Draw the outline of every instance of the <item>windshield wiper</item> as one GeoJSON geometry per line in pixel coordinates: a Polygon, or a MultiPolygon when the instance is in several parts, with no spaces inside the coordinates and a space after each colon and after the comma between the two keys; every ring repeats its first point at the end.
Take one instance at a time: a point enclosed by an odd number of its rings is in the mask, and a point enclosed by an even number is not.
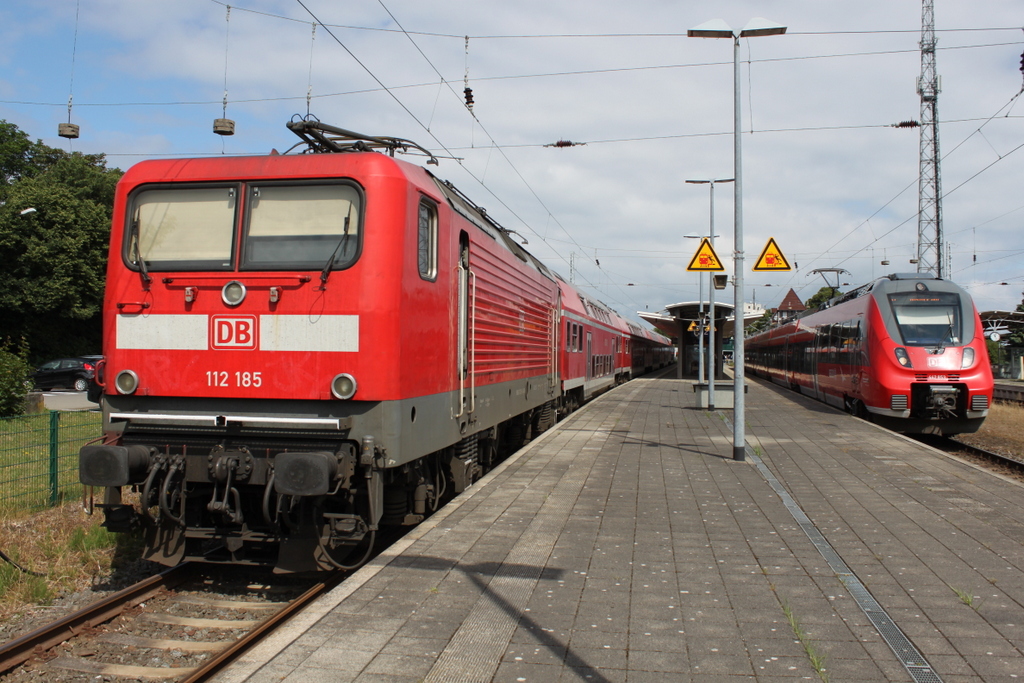
{"type": "Polygon", "coordinates": [[[350,223],[350,216],[346,216],[344,223],[344,233],[342,237],[322,270],[320,278],[323,286],[325,286],[333,267],[334,261],[336,257],[346,244],[350,235],[349,231],[350,223]]]}
{"type": "Polygon", "coordinates": [[[137,214],[133,221],[130,236],[132,243],[132,254],[139,268],[140,275],[146,287],[151,283],[152,279],[148,272],[145,260],[141,257],[140,246],[140,236],[139,219],[137,214]]]}
{"type": "Polygon", "coordinates": [[[953,344],[952,335],[954,323],[952,316],[948,316],[949,324],[939,339],[938,346],[939,351],[945,350],[944,349],[946,345],[946,340],[949,339],[953,344]]]}

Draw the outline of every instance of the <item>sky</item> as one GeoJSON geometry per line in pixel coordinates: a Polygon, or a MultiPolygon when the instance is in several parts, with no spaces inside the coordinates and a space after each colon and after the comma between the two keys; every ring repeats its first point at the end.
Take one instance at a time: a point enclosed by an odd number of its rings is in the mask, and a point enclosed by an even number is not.
{"type": "MultiPolygon", "coordinates": [[[[528,240],[527,249],[580,288],[628,317],[699,297],[699,274],[686,270],[711,222],[710,187],[685,181],[733,177],[733,50],[729,40],[686,37],[687,29],[720,18],[737,31],[757,16],[787,27],[786,35],[742,39],[740,57],[744,301],[775,307],[792,287],[804,301],[828,283],[847,290],[893,272],[916,271],[920,130],[893,125],[918,119],[922,3],[908,0],[717,2],[575,0],[499,2],[492,0],[242,0],[230,6],[221,0],[5,0],[0,6],[0,117],[50,146],[107,156],[108,166],[124,169],[146,158],[252,154],[285,151],[299,140],[284,126],[292,117],[310,114],[322,122],[363,133],[412,139],[441,157],[433,173],[452,182],[503,225],[528,240]],[[794,270],[753,273],[751,269],[770,237],[774,239],[794,270]],[[236,121],[234,137],[213,134],[213,120],[224,117],[236,121]],[[82,135],[70,141],[57,136],[58,123],[78,123],[82,135]],[[467,83],[473,94],[472,112],[463,101],[467,83]]],[[[970,291],[979,310],[1012,310],[1024,298],[1024,106],[1021,95],[1024,8],[1018,0],[934,0],[944,239],[951,279],[970,291]]],[[[717,183],[714,194],[715,250],[732,275],[734,248],[734,185],[717,183]]]]}

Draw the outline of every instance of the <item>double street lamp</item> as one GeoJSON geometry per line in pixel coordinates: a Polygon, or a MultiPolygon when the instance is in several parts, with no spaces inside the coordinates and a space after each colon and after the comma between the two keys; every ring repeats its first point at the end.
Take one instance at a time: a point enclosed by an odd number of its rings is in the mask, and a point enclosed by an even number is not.
{"type": "Polygon", "coordinates": [[[734,397],[734,425],[733,460],[745,460],[744,352],[743,337],[744,299],[743,291],[744,259],[742,212],[741,114],[739,53],[740,49],[740,38],[779,35],[786,33],[786,27],[762,18],[753,18],[740,32],[735,32],[721,19],[712,20],[688,31],[688,37],[716,38],[731,38],[734,43],[734,195],[734,397]]]}

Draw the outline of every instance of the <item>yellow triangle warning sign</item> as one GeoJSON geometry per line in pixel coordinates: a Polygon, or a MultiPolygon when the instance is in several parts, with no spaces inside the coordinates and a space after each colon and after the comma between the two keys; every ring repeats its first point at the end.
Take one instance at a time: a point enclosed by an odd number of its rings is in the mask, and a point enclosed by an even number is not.
{"type": "Polygon", "coordinates": [[[708,238],[704,237],[698,249],[687,268],[688,271],[723,271],[724,267],[715,252],[708,238]]]}
{"type": "Polygon", "coordinates": [[[754,271],[790,271],[792,269],[786,258],[777,245],[773,237],[769,239],[753,268],[754,271]]]}

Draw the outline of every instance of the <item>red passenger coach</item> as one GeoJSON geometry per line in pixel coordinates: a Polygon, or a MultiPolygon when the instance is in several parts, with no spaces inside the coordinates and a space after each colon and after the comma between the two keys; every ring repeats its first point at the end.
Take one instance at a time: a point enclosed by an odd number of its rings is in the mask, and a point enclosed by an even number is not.
{"type": "Polygon", "coordinates": [[[986,417],[992,397],[993,380],[981,323],[970,296],[956,285],[927,274],[892,274],[834,299],[826,308],[745,340],[747,366],[753,372],[815,398],[906,433],[954,434],[977,431],[986,417]]]}
{"type": "MultiPolygon", "coordinates": [[[[171,565],[183,560],[272,565],[279,571],[323,570],[358,565],[368,554],[380,525],[415,523],[481,475],[495,459],[553,423],[562,399],[565,366],[578,367],[560,336],[564,284],[461,193],[423,168],[394,158],[395,150],[430,153],[407,140],[361,136],[314,122],[298,121],[288,126],[318,153],[148,161],[129,169],[116,192],[104,311],[104,443],[81,449],[80,480],[87,485],[104,487],[105,526],[118,532],[142,526],[147,532],[147,558],[171,565]],[[121,498],[125,486],[139,492],[141,502],[121,498]]],[[[614,355],[622,342],[614,327],[578,313],[597,337],[584,383],[617,377],[614,355]]]]}

